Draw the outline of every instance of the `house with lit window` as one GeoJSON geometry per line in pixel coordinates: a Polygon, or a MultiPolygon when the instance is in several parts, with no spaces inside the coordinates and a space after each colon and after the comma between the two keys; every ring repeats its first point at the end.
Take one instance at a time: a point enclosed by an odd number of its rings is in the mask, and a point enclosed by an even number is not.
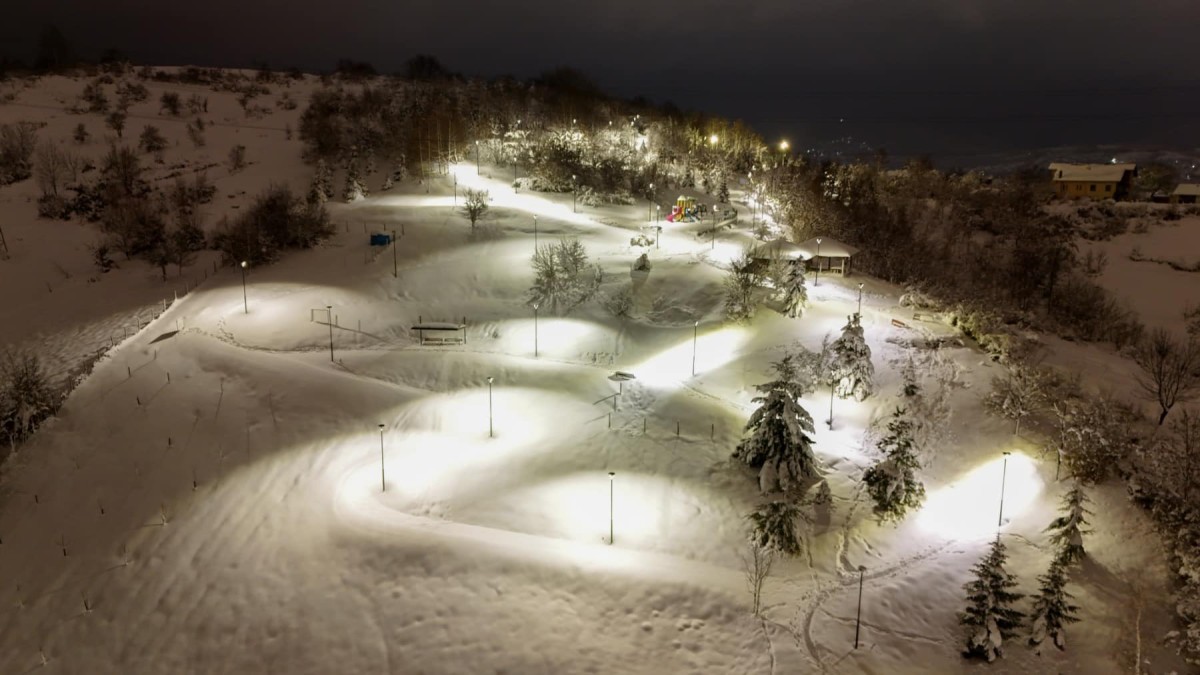
{"type": "Polygon", "coordinates": [[[1061,198],[1112,199],[1122,199],[1128,196],[1133,178],[1136,174],[1136,165],[1131,163],[1087,164],[1053,163],[1049,166],[1056,195],[1061,198]]]}

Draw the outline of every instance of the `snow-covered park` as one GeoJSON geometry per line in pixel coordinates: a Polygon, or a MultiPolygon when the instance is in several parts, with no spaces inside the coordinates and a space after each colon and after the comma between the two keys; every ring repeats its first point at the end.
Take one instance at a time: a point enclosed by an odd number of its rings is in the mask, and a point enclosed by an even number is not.
{"type": "MultiPolygon", "coordinates": [[[[696,225],[665,223],[655,246],[630,245],[646,222],[647,206],[573,206],[571,197],[514,190],[501,167],[453,164],[448,174],[330,208],[338,232],[324,244],[247,273],[203,258],[165,287],[146,269],[89,283],[70,273],[39,300],[34,294],[65,242],[85,239],[77,224],[37,222],[23,185],[0,190],[13,259],[0,262],[4,341],[24,345],[34,336],[68,355],[116,342],[48,424],[4,466],[0,514],[0,673],[732,673],[1131,672],[1137,653],[1144,672],[1184,671],[1162,636],[1172,628],[1169,573],[1151,523],[1114,482],[1090,489],[1088,553],[1069,579],[1080,621],[1067,628],[1067,651],[1011,640],[993,665],[963,660],[964,585],[998,536],[1023,594],[1032,595],[1055,550],[1046,532],[1072,482],[1056,480],[1054,459],[985,410],[981,400],[1003,368],[974,347],[936,341],[958,335],[939,315],[899,307],[900,288],[862,275],[808,278],[808,307],[798,319],[765,309],[745,324],[725,322],[721,285],[729,259],[753,238],[746,220],[710,238],[696,225]],[[838,337],[861,300],[862,329],[875,371],[874,395],[860,402],[820,387],[800,400],[814,421],[812,449],[833,501],[799,526],[803,555],[776,558],[756,617],[744,570],[749,514],[764,500],[754,471],[732,460],[761,386],[785,353],[838,337]],[[904,402],[902,370],[911,358],[922,386],[947,392],[950,416],[920,459],[927,499],[898,524],[877,522],[861,481],[893,409],[904,402]],[[576,238],[603,271],[600,295],[632,283],[633,308],[619,318],[594,301],[562,316],[527,303],[535,245],[576,238]],[[463,343],[421,344],[416,325],[465,324],[463,343]],[[461,212],[467,188],[487,191],[490,206],[476,227],[461,212]],[[138,307],[150,309],[131,331],[120,328],[138,307]],[[393,245],[369,246],[376,233],[397,233],[393,245]],[[632,270],[643,251],[652,267],[632,270]]],[[[220,179],[221,194],[253,193],[274,177],[303,184],[309,174],[277,120],[212,132],[252,136],[250,169],[220,179]]],[[[1109,377],[1133,367],[1112,351],[1058,341],[1053,355],[1091,377],[1109,377]]]]}

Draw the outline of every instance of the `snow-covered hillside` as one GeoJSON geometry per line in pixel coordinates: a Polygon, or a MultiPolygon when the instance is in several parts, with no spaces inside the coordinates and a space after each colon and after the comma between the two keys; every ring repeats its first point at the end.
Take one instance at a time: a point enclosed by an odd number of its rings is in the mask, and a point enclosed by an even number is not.
{"type": "MultiPolygon", "coordinates": [[[[954,329],[898,306],[899,289],[869,277],[821,277],[800,320],[765,309],[744,326],[722,321],[721,269],[750,237],[746,223],[711,240],[696,237],[697,226],[666,224],[648,273],[630,271],[642,248],[629,245],[646,218],[646,205],[572,209],[571,196],[516,192],[487,166],[457,165],[427,187],[406,183],[351,205],[330,205],[338,233],[323,245],[250,272],[244,295],[241,274],[204,258],[164,285],[144,263],[131,262],[97,280],[87,249],[95,226],[36,220],[30,183],[0,188],[0,211],[13,257],[0,262],[0,342],[46,348],[58,360],[107,342],[133,314],[185,295],[106,356],[49,423],[4,466],[0,517],[0,672],[119,673],[903,673],[966,672],[1125,673],[1140,653],[1143,672],[1184,671],[1162,637],[1171,628],[1170,579],[1151,523],[1114,482],[1093,489],[1089,557],[1069,575],[1081,621],[1068,628],[1067,652],[1010,639],[1002,660],[986,666],[964,661],[958,620],[970,571],[999,531],[1025,593],[1032,594],[1052,555],[1045,532],[1068,485],[1054,481],[1054,463],[980,404],[1000,368],[973,347],[927,347],[954,329]],[[753,617],[738,554],[746,548],[746,516],[761,500],[753,473],[728,461],[771,364],[796,343],[815,349],[855,311],[861,280],[864,333],[874,355],[876,395],[861,402],[832,400],[825,388],[802,400],[817,422],[814,448],[833,493],[833,509],[803,527],[807,554],[778,562],[766,582],[763,617],[753,617]],[[922,367],[922,383],[949,386],[953,414],[943,442],[923,455],[927,504],[897,526],[876,524],[859,479],[876,458],[873,430],[901,399],[901,365],[911,354],[922,367]],[[526,304],[535,235],[540,243],[575,236],[604,270],[603,293],[633,283],[633,316],[619,320],[594,302],[563,318],[526,304]],[[466,344],[422,347],[412,327],[422,321],[465,322],[466,344]],[[475,231],[455,207],[467,186],[488,190],[492,208],[475,231]],[[394,248],[368,246],[370,231],[403,231],[394,248]],[[861,644],[853,649],[862,565],[861,644]],[[609,377],[619,369],[637,377],[620,385],[609,377]]],[[[209,92],[214,122],[206,148],[192,148],[183,129],[145,109],[172,141],[165,165],[222,163],[232,144],[244,144],[251,164],[240,172],[209,168],[218,191],[212,217],[234,211],[270,181],[306,182],[299,143],[284,136],[295,110],[246,121],[229,93],[209,92]]],[[[45,133],[67,139],[79,118],[61,110],[82,83],[51,77],[0,107],[0,122],[48,116],[45,133]]],[[[1119,359],[1109,351],[1064,344],[1056,346],[1090,372],[1111,372],[1119,359]]]]}

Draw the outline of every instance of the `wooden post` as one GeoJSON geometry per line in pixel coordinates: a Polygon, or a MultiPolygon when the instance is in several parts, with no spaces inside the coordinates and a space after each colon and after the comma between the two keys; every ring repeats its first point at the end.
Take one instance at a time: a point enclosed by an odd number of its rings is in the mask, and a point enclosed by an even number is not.
{"type": "Polygon", "coordinates": [[[677,428],[676,432],[677,438],[680,434],[680,423],[681,422],[677,421],[677,428]]]}

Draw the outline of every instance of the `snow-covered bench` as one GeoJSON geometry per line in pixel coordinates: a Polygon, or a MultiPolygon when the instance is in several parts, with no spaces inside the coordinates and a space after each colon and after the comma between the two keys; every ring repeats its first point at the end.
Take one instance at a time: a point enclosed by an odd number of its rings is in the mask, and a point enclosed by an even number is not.
{"type": "Polygon", "coordinates": [[[422,322],[411,327],[418,332],[420,344],[444,345],[449,344],[466,344],[466,325],[461,323],[441,322],[422,322]],[[427,332],[434,335],[426,335],[427,332]],[[452,331],[455,335],[449,335],[452,331]]]}

